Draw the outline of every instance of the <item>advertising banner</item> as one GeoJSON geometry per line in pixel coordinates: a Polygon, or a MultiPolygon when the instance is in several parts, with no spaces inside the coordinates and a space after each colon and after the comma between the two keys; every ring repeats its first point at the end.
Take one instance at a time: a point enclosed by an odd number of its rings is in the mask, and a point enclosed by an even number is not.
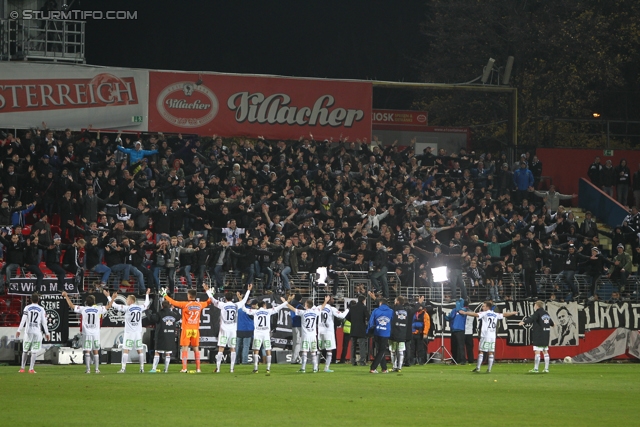
{"type": "Polygon", "coordinates": [[[78,294],[78,289],[77,284],[74,278],[65,278],[63,288],[60,288],[57,278],[44,278],[40,286],[37,285],[37,278],[33,277],[15,277],[10,279],[8,287],[8,294],[13,295],[21,295],[28,296],[36,292],[42,295],[58,295],[65,291],[70,294],[78,294]]]}
{"type": "Polygon", "coordinates": [[[380,125],[407,126],[421,126],[428,127],[428,112],[424,111],[400,110],[384,110],[374,109],[372,113],[372,122],[373,126],[380,125]]]}
{"type": "Polygon", "coordinates": [[[149,71],[149,131],[155,131],[207,135],[263,137],[267,139],[297,140],[312,133],[314,140],[337,139],[342,135],[352,140],[371,137],[372,83],[311,79],[203,73],[149,71]]]}
{"type": "Polygon", "coordinates": [[[146,131],[148,110],[148,71],[140,70],[74,65],[0,62],[0,128],[27,128],[42,127],[42,121],[46,122],[48,128],[59,130],[67,128],[78,130],[87,128],[138,131],[146,131]]]}

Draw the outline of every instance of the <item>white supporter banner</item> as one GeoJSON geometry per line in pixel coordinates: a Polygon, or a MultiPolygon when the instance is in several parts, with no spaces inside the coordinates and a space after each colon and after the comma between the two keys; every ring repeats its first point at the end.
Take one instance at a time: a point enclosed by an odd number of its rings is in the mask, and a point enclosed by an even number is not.
{"type": "Polygon", "coordinates": [[[636,331],[628,331],[628,338],[627,345],[629,354],[630,354],[639,359],[640,359],[640,332],[636,331]]]}
{"type": "Polygon", "coordinates": [[[551,302],[546,302],[546,309],[554,322],[555,326],[551,328],[550,339],[550,346],[577,346],[579,342],[580,333],[578,312],[580,307],[576,302],[569,303],[551,302]]]}
{"type": "Polygon", "coordinates": [[[148,70],[142,70],[76,65],[0,62],[0,128],[29,128],[42,127],[42,121],[51,129],[65,129],[80,130],[86,128],[140,131],[148,131],[148,96],[149,74],[148,70]]]}
{"type": "Polygon", "coordinates": [[[627,336],[629,332],[628,329],[618,328],[600,345],[587,352],[577,355],[572,358],[572,363],[596,363],[616,357],[625,354],[627,347],[627,336]]]}

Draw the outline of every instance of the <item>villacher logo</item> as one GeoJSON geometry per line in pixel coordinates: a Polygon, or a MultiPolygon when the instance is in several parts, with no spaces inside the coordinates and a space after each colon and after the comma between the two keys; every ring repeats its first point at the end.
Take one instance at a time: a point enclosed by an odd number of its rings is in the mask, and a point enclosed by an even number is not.
{"type": "Polygon", "coordinates": [[[176,126],[186,128],[195,128],[200,127],[212,121],[216,116],[219,110],[219,104],[216,96],[211,90],[200,82],[188,82],[184,81],[171,84],[161,91],[156,102],[156,107],[161,116],[168,122],[176,126]]]}

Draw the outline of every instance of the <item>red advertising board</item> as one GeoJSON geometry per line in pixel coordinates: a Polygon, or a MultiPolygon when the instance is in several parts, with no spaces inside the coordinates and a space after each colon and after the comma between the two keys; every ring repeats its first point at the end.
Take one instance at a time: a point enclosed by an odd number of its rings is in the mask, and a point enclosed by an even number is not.
{"type": "Polygon", "coordinates": [[[428,126],[428,112],[421,111],[401,110],[383,110],[375,109],[372,113],[372,125],[377,125],[412,126],[428,126]]]}
{"type": "Polygon", "coordinates": [[[338,139],[341,134],[351,139],[371,138],[372,84],[365,82],[352,82],[342,81],[195,73],[149,71],[149,131],[196,133],[202,135],[245,136],[263,136],[268,139],[295,139],[311,133],[316,141],[328,138],[338,139]]]}

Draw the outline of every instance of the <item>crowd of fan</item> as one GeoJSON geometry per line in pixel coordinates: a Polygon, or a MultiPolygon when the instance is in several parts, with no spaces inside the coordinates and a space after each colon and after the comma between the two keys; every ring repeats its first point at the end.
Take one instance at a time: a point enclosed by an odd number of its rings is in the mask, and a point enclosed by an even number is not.
{"type": "Polygon", "coordinates": [[[522,295],[536,299],[540,285],[534,275],[562,272],[563,283],[548,281],[558,299],[572,300],[578,297],[572,277],[580,269],[597,279],[609,264],[612,278],[625,278],[631,269],[603,256],[595,221],[588,212],[579,227],[572,212],[559,204],[576,196],[559,194],[552,186],[546,191],[536,191],[542,172],[542,162],[527,152],[513,165],[503,153],[495,158],[491,153],[433,151],[430,147],[416,155],[413,141],[406,147],[374,141],[315,141],[312,135],[293,141],[269,141],[259,138],[186,137],[182,135],[124,135],[31,129],[17,137],[9,133],[0,147],[2,199],[0,224],[8,226],[2,237],[6,273],[10,278],[19,267],[42,279],[41,260],[62,281],[67,272],[78,272],[77,253],[84,254],[83,267],[102,275],[100,286],[107,286],[110,275],[120,274],[125,283],[134,275],[140,291],[158,288],[161,270],[168,275],[170,292],[174,292],[174,277],[183,274],[190,286],[193,274],[199,287],[208,272],[217,288],[225,287],[224,274],[232,269],[241,272],[245,283],[258,282],[264,292],[290,290],[292,276],[301,271],[320,272],[320,284],[328,284],[335,295],[339,270],[368,272],[372,288],[386,297],[397,286],[434,287],[431,268],[448,266],[450,297],[486,294],[497,301],[516,297],[513,287],[522,288],[522,295]],[[509,286],[502,286],[505,275],[518,278],[509,286]],[[388,272],[395,272],[401,283],[387,281],[388,272]],[[26,233],[24,227],[35,213],[37,220],[26,233]],[[462,281],[466,272],[470,290],[462,281]]]}

